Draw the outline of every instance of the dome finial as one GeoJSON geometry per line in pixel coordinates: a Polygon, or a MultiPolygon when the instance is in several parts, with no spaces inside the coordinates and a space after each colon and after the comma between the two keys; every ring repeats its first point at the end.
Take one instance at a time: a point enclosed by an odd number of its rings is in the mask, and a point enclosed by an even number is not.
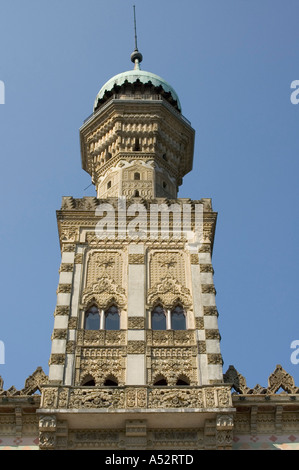
{"type": "Polygon", "coordinates": [[[137,37],[136,20],[135,5],[133,5],[134,15],[134,23],[135,41],[135,49],[133,53],[131,55],[131,61],[135,64],[134,69],[140,69],[140,64],[143,58],[142,54],[139,52],[137,44],[137,37]]]}

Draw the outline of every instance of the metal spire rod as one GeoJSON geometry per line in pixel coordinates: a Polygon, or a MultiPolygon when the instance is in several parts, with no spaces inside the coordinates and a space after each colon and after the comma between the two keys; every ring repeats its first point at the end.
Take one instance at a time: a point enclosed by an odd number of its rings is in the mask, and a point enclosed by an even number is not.
{"type": "Polygon", "coordinates": [[[134,23],[135,39],[135,50],[138,50],[137,43],[137,35],[136,22],[136,18],[135,5],[133,5],[134,15],[134,23]]]}

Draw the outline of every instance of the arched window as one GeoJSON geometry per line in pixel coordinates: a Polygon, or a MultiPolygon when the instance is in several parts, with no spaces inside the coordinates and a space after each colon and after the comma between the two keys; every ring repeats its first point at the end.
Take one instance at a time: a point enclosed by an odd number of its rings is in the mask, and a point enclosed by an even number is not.
{"type": "Polygon", "coordinates": [[[85,377],[82,383],[83,386],[95,386],[95,381],[92,376],[88,375],[89,376],[85,377]]]}
{"type": "Polygon", "coordinates": [[[134,180],[140,180],[140,173],[139,172],[135,172],[134,175],[134,180]]]}
{"type": "Polygon", "coordinates": [[[100,316],[98,308],[96,306],[92,306],[85,312],[84,327],[87,330],[99,330],[100,326],[100,316]]]}
{"type": "Polygon", "coordinates": [[[186,316],[184,310],[181,306],[177,305],[171,312],[171,329],[176,330],[186,330],[186,316]]]}
{"type": "Polygon", "coordinates": [[[153,385],[156,386],[166,386],[168,385],[167,381],[164,376],[161,376],[157,377],[153,385]]]}
{"type": "Polygon", "coordinates": [[[109,307],[105,312],[105,329],[108,330],[119,330],[120,328],[120,319],[119,312],[117,307],[113,305],[114,306],[109,307]]]}
{"type": "Polygon", "coordinates": [[[135,190],[134,195],[134,197],[139,197],[140,195],[138,190],[135,190]]]}
{"type": "Polygon", "coordinates": [[[151,315],[151,328],[154,330],[166,330],[166,316],[164,310],[162,306],[158,305],[152,310],[151,315]]]}
{"type": "Polygon", "coordinates": [[[189,379],[184,376],[180,377],[179,377],[176,383],[176,385],[181,386],[186,386],[190,385],[189,379]]]}
{"type": "Polygon", "coordinates": [[[114,376],[111,376],[107,377],[104,383],[104,386],[118,386],[118,382],[116,378],[114,376]]]}

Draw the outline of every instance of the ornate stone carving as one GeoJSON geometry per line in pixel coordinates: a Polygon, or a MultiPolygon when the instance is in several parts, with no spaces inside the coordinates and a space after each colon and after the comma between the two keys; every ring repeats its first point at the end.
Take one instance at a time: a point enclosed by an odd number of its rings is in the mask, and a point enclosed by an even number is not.
{"type": "Polygon", "coordinates": [[[69,306],[65,306],[57,305],[54,313],[55,317],[57,315],[69,315],[70,311],[70,307],[69,306]]]}
{"type": "Polygon", "coordinates": [[[210,273],[214,274],[214,270],[212,265],[210,264],[200,264],[200,272],[203,273],[210,273]]]}
{"type": "Polygon", "coordinates": [[[198,341],[198,353],[201,354],[206,354],[206,342],[204,341],[198,341]]]}
{"type": "Polygon", "coordinates": [[[82,264],[83,262],[83,253],[78,253],[75,255],[74,264],[82,264]]]}
{"type": "Polygon", "coordinates": [[[48,381],[48,376],[46,375],[41,367],[38,367],[33,374],[28,377],[25,382],[24,388],[21,392],[22,395],[31,395],[35,393],[38,389],[40,391],[42,386],[46,384],[48,381]]]}
{"type": "Polygon", "coordinates": [[[170,390],[164,389],[163,390],[153,389],[149,392],[149,408],[199,408],[203,407],[203,394],[202,390],[183,390],[178,388],[170,390]]]}
{"type": "Polygon", "coordinates": [[[74,252],[76,248],[76,245],[72,243],[63,243],[62,246],[62,252],[74,252]]]}
{"type": "Polygon", "coordinates": [[[128,329],[141,329],[141,330],[145,328],[145,318],[141,317],[128,317],[128,329]]]}
{"type": "Polygon", "coordinates": [[[68,342],[67,340],[66,348],[66,352],[67,354],[71,354],[75,353],[76,342],[73,340],[69,340],[68,342]]]}
{"type": "Polygon", "coordinates": [[[66,339],[67,335],[67,330],[65,329],[54,329],[53,332],[52,336],[52,340],[55,339],[66,339]]]}
{"type": "Polygon", "coordinates": [[[72,272],[74,268],[74,265],[70,263],[62,263],[60,267],[60,272],[72,272]]]}
{"type": "Polygon", "coordinates": [[[143,341],[128,341],[127,352],[129,354],[144,354],[145,352],[145,342],[143,341]]]}
{"type": "Polygon", "coordinates": [[[127,335],[125,330],[113,331],[114,330],[109,331],[103,330],[79,330],[82,334],[82,344],[85,346],[120,346],[126,344],[126,339],[127,335]]]}
{"type": "Polygon", "coordinates": [[[106,379],[113,376],[117,381],[119,385],[123,385],[125,383],[126,355],[126,347],[107,347],[92,347],[88,348],[86,347],[82,348],[80,360],[78,365],[80,376],[78,385],[81,385],[85,377],[90,376],[95,380],[96,385],[102,386],[106,379]]]}
{"type": "Polygon", "coordinates": [[[192,346],[196,345],[195,330],[165,330],[163,331],[147,330],[146,335],[146,340],[147,346],[192,346]]]}
{"type": "Polygon", "coordinates": [[[145,262],[145,258],[144,254],[129,254],[128,256],[128,260],[129,264],[144,264],[145,262]]]}
{"type": "Polygon", "coordinates": [[[52,353],[50,359],[49,364],[52,365],[52,364],[59,365],[63,365],[65,362],[65,355],[63,354],[56,353],[52,353]]]}
{"type": "Polygon", "coordinates": [[[162,279],[175,279],[179,285],[185,285],[186,282],[185,277],[185,269],[184,252],[172,251],[151,251],[149,256],[150,270],[150,284],[151,288],[156,285],[160,284],[162,279]]]}
{"type": "Polygon", "coordinates": [[[150,361],[148,365],[149,367],[148,373],[149,383],[153,384],[160,376],[166,378],[168,385],[175,385],[179,378],[183,378],[192,385],[198,385],[196,354],[197,354],[196,348],[182,348],[184,347],[176,348],[159,348],[155,347],[151,349],[150,361]]]}
{"type": "Polygon", "coordinates": [[[99,308],[107,308],[111,303],[115,302],[118,306],[123,307],[126,303],[126,299],[125,290],[117,284],[106,274],[101,277],[98,281],[89,286],[84,289],[82,297],[82,307],[87,308],[94,301],[99,308]]]}
{"type": "Polygon", "coordinates": [[[216,294],[216,290],[214,285],[212,284],[202,284],[202,293],[205,294],[216,294]]]}
{"type": "Polygon", "coordinates": [[[203,306],[204,315],[207,316],[217,316],[218,318],[218,311],[216,306],[203,306]]]}
{"type": "Polygon", "coordinates": [[[68,328],[71,329],[76,329],[78,325],[78,317],[70,317],[68,323],[68,328]]]}
{"type": "Polygon", "coordinates": [[[246,379],[231,365],[227,371],[224,375],[224,381],[227,383],[231,383],[233,387],[238,393],[243,394],[263,394],[272,395],[276,393],[281,387],[286,393],[293,394],[299,394],[299,388],[295,385],[293,377],[284,370],[281,365],[277,365],[273,373],[269,376],[268,381],[268,387],[263,387],[258,384],[253,388],[251,390],[248,386],[247,388],[246,379]]]}
{"type": "Polygon", "coordinates": [[[78,237],[78,230],[75,228],[63,228],[60,233],[60,238],[61,242],[65,243],[66,242],[73,242],[77,241],[78,237]]]}
{"type": "Polygon", "coordinates": [[[88,257],[87,268],[87,273],[86,286],[88,287],[97,283],[102,279],[106,278],[111,280],[115,285],[122,287],[123,282],[122,278],[123,276],[122,272],[123,268],[122,255],[120,251],[104,250],[106,251],[94,251],[90,253],[88,257]]]}
{"type": "Polygon", "coordinates": [[[125,408],[125,395],[123,390],[119,389],[115,390],[109,389],[105,390],[101,389],[96,390],[94,389],[73,389],[70,394],[69,404],[69,408],[81,409],[82,408],[125,408]]]}
{"type": "Polygon", "coordinates": [[[57,294],[60,293],[71,293],[72,289],[72,285],[70,284],[60,284],[58,285],[57,294]]]}
{"type": "Polygon", "coordinates": [[[204,318],[202,317],[196,317],[195,319],[196,327],[197,329],[202,330],[204,329],[204,318]]]}
{"type": "Polygon", "coordinates": [[[191,264],[193,264],[198,265],[199,263],[199,258],[198,254],[190,254],[190,260],[191,264]]]}
{"type": "Polygon", "coordinates": [[[147,302],[149,306],[153,306],[154,304],[161,303],[166,308],[172,308],[176,303],[180,302],[186,307],[192,307],[192,300],[189,289],[183,286],[175,279],[170,276],[172,275],[167,275],[165,278],[161,279],[159,283],[154,286],[148,291],[148,295],[147,302]]]}
{"type": "Polygon", "coordinates": [[[210,339],[209,340],[213,339],[219,340],[221,339],[220,334],[218,329],[206,329],[205,331],[206,335],[206,339],[210,339]]]}
{"type": "Polygon", "coordinates": [[[208,365],[209,364],[219,364],[223,365],[223,360],[221,354],[217,354],[216,352],[215,354],[209,353],[211,354],[207,354],[208,365]]]}

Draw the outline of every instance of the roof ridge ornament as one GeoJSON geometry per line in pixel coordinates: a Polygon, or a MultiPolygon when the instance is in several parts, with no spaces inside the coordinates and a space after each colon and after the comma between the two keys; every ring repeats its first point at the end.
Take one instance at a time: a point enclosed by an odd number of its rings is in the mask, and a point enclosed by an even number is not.
{"type": "Polygon", "coordinates": [[[135,49],[131,55],[131,61],[135,64],[134,66],[134,70],[140,70],[140,63],[142,62],[143,58],[142,54],[139,52],[137,44],[137,35],[136,22],[136,18],[135,5],[133,5],[134,15],[134,23],[135,41],[135,49]]]}

